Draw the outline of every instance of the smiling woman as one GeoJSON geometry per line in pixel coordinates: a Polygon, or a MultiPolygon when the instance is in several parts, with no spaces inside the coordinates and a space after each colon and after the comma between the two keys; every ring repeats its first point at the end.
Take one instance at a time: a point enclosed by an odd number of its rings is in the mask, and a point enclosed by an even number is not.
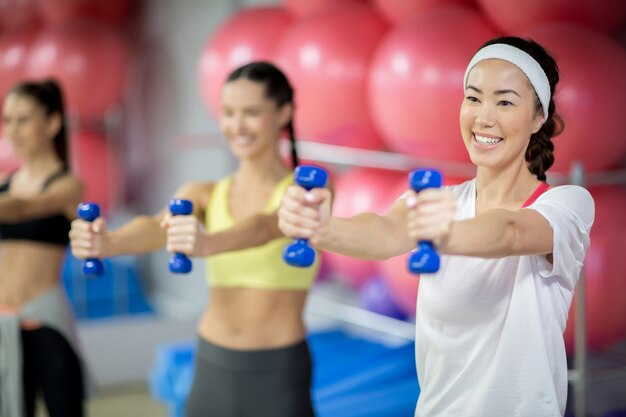
{"type": "Polygon", "coordinates": [[[477,170],[476,178],[459,185],[403,194],[386,214],[362,213],[346,219],[330,216],[330,195],[327,190],[308,191],[296,186],[289,187],[279,209],[279,225],[286,235],[306,238],[318,248],[364,259],[385,259],[409,252],[417,241],[432,241],[442,256],[439,273],[421,275],[416,308],[416,363],[421,391],[414,416],[438,417],[456,415],[471,417],[496,416],[563,416],[567,394],[567,370],[563,333],[574,290],[589,246],[589,233],[594,220],[594,202],[586,189],[574,186],[549,187],[545,174],[554,161],[552,137],[563,129],[552,96],[559,78],[556,61],[534,41],[513,37],[493,39],[481,47],[467,67],[463,85],[465,95],[460,110],[460,127],[465,146],[477,170]]]}
{"type": "Polygon", "coordinates": [[[72,315],[60,283],[61,270],[66,252],[70,222],[75,216],[74,209],[83,196],[83,184],[70,172],[67,154],[67,141],[62,94],[56,82],[45,81],[40,83],[25,83],[14,86],[4,100],[3,111],[4,134],[11,143],[15,152],[23,161],[21,168],[12,174],[7,181],[0,185],[0,237],[3,241],[0,256],[0,357],[4,358],[0,363],[0,415],[21,416],[24,409],[27,417],[34,416],[36,394],[41,389],[49,414],[75,417],[83,415],[83,375],[78,354],[72,315]]]}
{"type": "Polygon", "coordinates": [[[279,152],[279,137],[286,130],[292,143],[292,163],[298,165],[293,127],[293,91],[288,80],[278,68],[267,62],[255,62],[233,70],[222,88],[220,127],[240,166],[233,174],[216,182],[196,182],[183,185],[174,197],[192,200],[194,210],[191,215],[170,216],[165,209],[154,216],[139,216],[117,230],[108,232],[103,218],[90,223],[78,220],[73,223],[71,234],[73,254],[79,258],[112,256],[127,253],[140,253],[159,250],[166,244],[169,251],[207,258],[208,281],[210,288],[208,306],[198,325],[199,336],[194,381],[186,406],[186,416],[233,415],[284,417],[314,415],[310,395],[311,379],[311,359],[306,341],[302,313],[308,289],[313,283],[318,268],[296,268],[282,262],[282,250],[289,241],[277,227],[277,210],[282,193],[293,180],[292,168],[286,165],[279,152]]]}

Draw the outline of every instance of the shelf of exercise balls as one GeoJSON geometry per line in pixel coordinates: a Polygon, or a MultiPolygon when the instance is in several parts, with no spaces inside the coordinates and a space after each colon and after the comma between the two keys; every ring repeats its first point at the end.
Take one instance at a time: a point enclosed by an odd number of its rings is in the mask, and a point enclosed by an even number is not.
{"type": "MultiPolygon", "coordinates": [[[[408,171],[421,167],[437,168],[451,177],[462,178],[472,178],[475,174],[475,166],[470,163],[447,161],[413,157],[408,155],[386,151],[371,150],[298,140],[297,145],[298,153],[300,158],[312,161],[347,166],[375,168],[399,171],[408,171]]],[[[613,170],[590,173],[585,173],[581,164],[573,163],[570,173],[547,173],[548,183],[555,185],[570,184],[582,185],[586,187],[591,186],[622,184],[626,185],[626,168],[620,168],[613,170]],[[573,177],[580,176],[580,181],[573,177]]],[[[290,154],[290,143],[285,139],[281,144],[281,151],[285,157],[290,154]]]]}
{"type": "MultiPolygon", "coordinates": [[[[414,157],[389,151],[377,151],[320,143],[297,139],[296,143],[299,157],[304,160],[336,165],[384,169],[405,172],[421,167],[436,168],[444,172],[447,176],[459,178],[472,178],[475,174],[475,166],[468,162],[456,162],[414,157]]],[[[226,148],[226,143],[217,129],[201,134],[184,134],[176,136],[174,145],[177,149],[186,151],[210,148],[226,148]]],[[[617,169],[590,173],[584,172],[582,186],[596,186],[621,184],[626,185],[626,166],[617,169]]],[[[547,173],[548,181],[552,185],[575,184],[572,180],[572,173],[579,164],[574,164],[570,173],[547,173]]],[[[289,159],[291,146],[288,140],[281,140],[281,154],[289,159]]]]}

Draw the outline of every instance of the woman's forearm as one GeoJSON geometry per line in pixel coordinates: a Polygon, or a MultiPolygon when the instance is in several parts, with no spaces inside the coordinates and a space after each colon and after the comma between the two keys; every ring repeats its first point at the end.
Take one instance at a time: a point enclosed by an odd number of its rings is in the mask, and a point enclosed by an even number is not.
{"type": "Polygon", "coordinates": [[[117,230],[109,232],[109,239],[108,246],[106,250],[106,256],[115,256],[129,254],[140,254],[157,251],[163,248],[166,242],[166,233],[161,227],[157,218],[149,216],[138,216],[117,230]]]}
{"type": "Polygon", "coordinates": [[[453,222],[450,233],[446,241],[440,243],[439,247],[442,252],[447,254],[488,258],[498,258],[508,256],[516,256],[538,254],[548,254],[552,252],[552,231],[548,222],[539,214],[532,210],[513,211],[502,209],[495,209],[471,219],[453,222]]]}
{"type": "Polygon", "coordinates": [[[276,213],[266,215],[266,214],[254,216],[247,220],[228,229],[219,232],[206,234],[203,236],[204,242],[202,251],[203,257],[236,250],[241,250],[262,245],[267,243],[277,238],[284,236],[278,227],[278,221],[276,213]]]}
{"type": "Polygon", "coordinates": [[[320,249],[325,250],[360,259],[373,260],[382,260],[408,252],[415,245],[408,238],[402,224],[394,219],[377,215],[373,213],[364,213],[348,218],[342,218],[332,217],[328,225],[320,234],[311,239],[312,243],[320,249]]]}

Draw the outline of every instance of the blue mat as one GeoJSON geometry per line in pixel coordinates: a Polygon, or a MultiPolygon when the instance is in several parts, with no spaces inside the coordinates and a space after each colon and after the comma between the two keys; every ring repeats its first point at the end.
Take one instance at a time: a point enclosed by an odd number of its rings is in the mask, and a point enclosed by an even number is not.
{"type": "Polygon", "coordinates": [[[103,260],[105,271],[102,276],[90,277],[84,275],[81,268],[82,262],[74,257],[68,252],[63,270],[63,284],[77,319],[95,319],[122,315],[151,314],[153,310],[146,298],[141,283],[141,279],[133,257],[117,257],[103,260]]]}
{"type": "MultiPolygon", "coordinates": [[[[364,339],[348,335],[338,330],[310,334],[308,339],[314,363],[314,372],[312,396],[318,417],[412,417],[420,390],[415,372],[414,353],[414,344],[410,343],[399,347],[389,347],[364,339]]],[[[195,351],[195,342],[183,342],[160,346],[156,353],[155,364],[149,378],[149,384],[153,397],[167,404],[172,417],[183,417],[184,404],[193,380],[193,358],[195,351]]]]}

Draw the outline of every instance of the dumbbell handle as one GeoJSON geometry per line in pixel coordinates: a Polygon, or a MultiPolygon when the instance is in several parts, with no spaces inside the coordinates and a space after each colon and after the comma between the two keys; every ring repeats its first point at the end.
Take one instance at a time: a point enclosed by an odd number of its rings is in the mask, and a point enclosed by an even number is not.
{"type": "MultiPolygon", "coordinates": [[[[98,204],[94,203],[79,203],[77,210],[78,217],[85,221],[92,222],[100,216],[100,208],[98,204]]],[[[82,261],[82,270],[85,275],[94,276],[101,276],[104,272],[104,266],[101,260],[96,258],[88,258],[82,261]]]]}
{"type": "MultiPolygon", "coordinates": [[[[310,267],[315,261],[315,251],[308,243],[308,239],[294,239],[294,242],[286,246],[283,252],[283,258],[286,263],[292,266],[301,267],[310,267]]],[[[295,169],[294,176],[295,183],[309,191],[314,188],[321,188],[325,187],[328,179],[328,172],[322,168],[308,165],[300,165],[295,169]]]]}
{"type": "MultiPolygon", "coordinates": [[[[174,253],[170,258],[168,263],[169,269],[172,273],[189,273],[192,269],[192,262],[184,253],[174,253]]],[[[190,215],[193,211],[193,205],[191,201],[182,199],[172,199],[169,203],[170,212],[173,216],[182,215],[190,215]]]]}
{"type": "MultiPolygon", "coordinates": [[[[440,266],[440,257],[431,241],[419,241],[415,250],[408,256],[408,270],[413,273],[417,274],[428,273],[434,273],[438,271],[440,266]]],[[[440,171],[432,169],[421,169],[410,172],[409,179],[409,185],[411,189],[418,193],[428,188],[440,188],[442,184],[442,175],[440,171]]]]}

